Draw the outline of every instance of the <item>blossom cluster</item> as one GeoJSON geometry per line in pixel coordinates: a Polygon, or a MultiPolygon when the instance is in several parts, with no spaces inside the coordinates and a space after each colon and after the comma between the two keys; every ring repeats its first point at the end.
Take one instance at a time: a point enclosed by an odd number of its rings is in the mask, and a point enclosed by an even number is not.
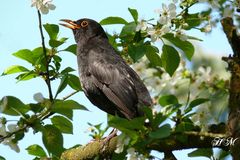
{"type": "Polygon", "coordinates": [[[17,152],[20,152],[19,146],[18,146],[17,142],[14,141],[15,137],[14,133],[12,136],[8,137],[9,134],[14,132],[18,130],[19,129],[17,125],[15,124],[11,124],[7,125],[7,128],[6,125],[6,119],[2,117],[0,117],[0,137],[4,137],[3,141],[1,143],[5,145],[7,145],[12,149],[17,152]]]}
{"type": "Polygon", "coordinates": [[[52,0],[32,0],[32,4],[31,5],[32,7],[36,7],[37,9],[41,11],[42,14],[48,14],[49,12],[49,10],[53,10],[57,7],[53,4],[52,5],[52,0]]]}
{"type": "MultiPolygon", "coordinates": [[[[207,126],[209,125],[210,120],[214,119],[218,116],[212,109],[210,112],[210,106],[218,106],[219,110],[222,110],[219,108],[224,108],[225,103],[222,102],[226,100],[228,94],[222,94],[219,90],[215,91],[211,87],[220,79],[216,77],[211,67],[207,67],[199,66],[197,70],[192,70],[191,68],[187,68],[186,63],[182,61],[172,77],[167,74],[168,73],[162,72],[160,76],[155,76],[160,74],[158,69],[152,68],[148,68],[149,62],[145,56],[141,61],[132,65],[134,69],[140,76],[144,81],[150,92],[152,97],[158,97],[161,95],[167,95],[171,94],[176,96],[178,99],[180,104],[183,104],[187,102],[189,91],[191,95],[190,100],[193,100],[200,97],[202,98],[206,98],[213,97],[219,93],[221,93],[222,99],[217,99],[217,101],[214,97],[212,101],[210,98],[210,102],[202,105],[197,108],[198,110],[192,118],[192,120],[204,130],[207,130],[207,126]]],[[[153,109],[153,113],[157,113],[160,112],[164,114],[167,112],[166,107],[161,107],[160,105],[156,105],[153,109]]]]}

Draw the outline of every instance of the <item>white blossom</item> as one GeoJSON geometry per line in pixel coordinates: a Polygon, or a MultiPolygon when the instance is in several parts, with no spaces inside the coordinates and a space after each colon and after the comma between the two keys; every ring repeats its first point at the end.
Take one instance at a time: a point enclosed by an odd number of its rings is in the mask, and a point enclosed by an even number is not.
{"type": "Polygon", "coordinates": [[[146,160],[148,159],[144,158],[144,156],[140,154],[137,153],[134,148],[129,148],[127,151],[128,154],[126,155],[127,159],[128,160],[146,160]]]}
{"type": "Polygon", "coordinates": [[[18,144],[12,141],[14,138],[14,136],[10,136],[12,137],[6,138],[4,139],[2,143],[2,144],[7,145],[13,150],[17,152],[20,152],[20,148],[19,148],[18,144]]]}
{"type": "Polygon", "coordinates": [[[206,25],[203,29],[203,32],[207,33],[211,32],[212,28],[211,24],[206,25]]]}
{"type": "Polygon", "coordinates": [[[193,122],[197,124],[195,125],[200,125],[202,130],[203,131],[207,131],[208,129],[208,125],[209,121],[212,117],[212,115],[210,113],[209,106],[205,105],[201,105],[198,109],[196,113],[192,117],[193,122]]]}
{"type": "Polygon", "coordinates": [[[232,17],[233,13],[233,10],[229,5],[225,7],[223,13],[223,17],[232,17]]]}
{"type": "Polygon", "coordinates": [[[39,93],[34,94],[33,99],[34,97],[34,100],[40,103],[44,101],[44,97],[43,97],[42,93],[39,92],[39,93]]]}
{"type": "Polygon", "coordinates": [[[0,124],[0,135],[2,136],[6,136],[7,135],[6,126],[5,124],[0,124]]]}
{"type": "Polygon", "coordinates": [[[7,97],[3,97],[0,103],[0,112],[4,112],[5,108],[6,109],[8,101],[7,97]]]}
{"type": "Polygon", "coordinates": [[[183,41],[185,41],[189,38],[187,36],[181,28],[181,27],[178,29],[177,29],[174,35],[177,37],[178,37],[183,41]]]}
{"type": "Polygon", "coordinates": [[[32,4],[31,5],[32,7],[36,7],[37,9],[41,11],[42,14],[48,14],[49,10],[53,10],[57,7],[53,4],[52,5],[52,0],[32,0],[32,4]]]}
{"type": "Polygon", "coordinates": [[[147,22],[145,20],[141,20],[137,25],[136,27],[136,31],[145,31],[146,30],[148,26],[147,27],[147,22]]]}
{"type": "Polygon", "coordinates": [[[163,25],[165,25],[171,23],[171,20],[176,17],[176,5],[174,3],[170,3],[167,7],[167,5],[163,3],[162,6],[162,10],[156,10],[157,13],[161,15],[160,16],[159,23],[163,25]]]}
{"type": "Polygon", "coordinates": [[[170,26],[168,25],[163,25],[161,29],[150,28],[149,27],[147,31],[148,35],[150,35],[152,43],[153,42],[154,42],[160,39],[162,35],[166,34],[166,33],[170,32],[170,26]]]}
{"type": "Polygon", "coordinates": [[[122,133],[122,134],[118,136],[117,144],[116,148],[115,153],[119,153],[123,152],[124,146],[129,144],[130,139],[126,134],[122,133]]]}
{"type": "Polygon", "coordinates": [[[18,125],[14,124],[9,124],[7,127],[10,133],[11,131],[11,133],[17,131],[18,129],[18,125]]]}
{"type": "Polygon", "coordinates": [[[219,0],[199,0],[199,2],[204,3],[204,2],[208,2],[212,7],[213,8],[220,8],[219,0]]]}

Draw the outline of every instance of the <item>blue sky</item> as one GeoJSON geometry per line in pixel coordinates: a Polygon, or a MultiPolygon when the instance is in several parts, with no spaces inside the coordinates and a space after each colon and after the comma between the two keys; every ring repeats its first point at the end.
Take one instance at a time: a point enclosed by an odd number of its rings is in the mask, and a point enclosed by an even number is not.
{"type": "MultiPolygon", "coordinates": [[[[12,56],[11,54],[21,49],[33,49],[40,46],[41,44],[40,36],[38,28],[38,22],[36,9],[30,7],[32,1],[28,0],[23,1],[10,0],[5,1],[1,1],[0,10],[0,17],[1,21],[0,26],[0,73],[6,68],[11,65],[18,64],[30,67],[27,63],[12,56]]],[[[139,12],[139,17],[149,19],[156,16],[154,12],[155,9],[160,8],[163,1],[155,0],[148,1],[144,0],[123,0],[119,1],[105,0],[100,1],[96,0],[81,1],[77,0],[59,1],[54,0],[53,3],[57,6],[56,10],[52,11],[47,15],[42,15],[43,23],[51,23],[58,24],[60,19],[67,18],[75,20],[85,17],[99,21],[104,18],[110,16],[120,16],[128,20],[132,20],[127,8],[136,8],[139,12]]],[[[74,112],[74,135],[65,135],[65,147],[71,147],[77,143],[82,144],[89,142],[90,139],[85,132],[88,128],[87,121],[95,124],[103,122],[106,122],[106,114],[95,107],[87,100],[83,93],[79,93],[72,97],[72,98],[85,105],[91,112],[81,111],[74,112]]],[[[43,93],[44,96],[47,97],[47,89],[44,82],[39,78],[24,82],[16,83],[15,75],[0,77],[0,98],[7,95],[12,95],[19,98],[26,103],[34,102],[33,98],[33,94],[39,92],[43,93]]],[[[228,55],[231,51],[225,36],[218,26],[218,29],[208,36],[198,31],[191,32],[191,35],[196,36],[205,41],[198,44],[201,45],[209,52],[228,55]]],[[[19,154],[0,144],[0,154],[9,160],[13,159],[18,160],[27,160],[34,157],[29,156],[25,150],[30,144],[41,144],[41,135],[37,134],[33,136],[31,130],[24,139],[19,143],[21,150],[19,154]]],[[[68,53],[61,53],[63,60],[63,67],[69,66],[73,68],[77,68],[76,57],[68,53]]],[[[60,36],[69,37],[68,45],[73,44],[74,40],[71,31],[62,27],[60,29],[60,36]]],[[[106,26],[104,27],[108,32],[119,31],[119,26],[106,26]]],[[[186,155],[178,154],[180,159],[189,159],[186,155]]],[[[67,89],[61,96],[71,93],[71,89],[67,89]]],[[[56,89],[58,82],[52,86],[56,89]]]]}

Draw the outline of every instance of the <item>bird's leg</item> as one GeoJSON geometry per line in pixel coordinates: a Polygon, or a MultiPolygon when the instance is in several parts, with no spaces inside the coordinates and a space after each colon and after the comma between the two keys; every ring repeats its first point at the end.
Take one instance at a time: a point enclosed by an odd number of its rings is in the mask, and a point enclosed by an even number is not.
{"type": "Polygon", "coordinates": [[[102,147],[101,147],[103,151],[105,148],[106,144],[108,144],[111,139],[116,136],[117,136],[117,134],[118,130],[115,128],[114,128],[107,137],[105,137],[102,143],[102,147]]]}
{"type": "Polygon", "coordinates": [[[107,137],[105,137],[104,141],[108,142],[110,140],[114,137],[117,136],[117,131],[119,131],[115,128],[114,128],[107,137]]]}

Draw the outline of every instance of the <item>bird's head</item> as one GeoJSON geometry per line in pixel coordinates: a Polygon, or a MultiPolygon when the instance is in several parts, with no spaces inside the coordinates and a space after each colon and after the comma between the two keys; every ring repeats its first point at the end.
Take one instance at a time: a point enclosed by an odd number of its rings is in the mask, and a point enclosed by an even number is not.
{"type": "Polygon", "coordinates": [[[64,24],[62,23],[59,24],[68,28],[72,29],[72,30],[74,34],[75,40],[78,44],[79,41],[80,43],[85,41],[85,42],[92,38],[96,36],[98,36],[102,38],[107,38],[107,36],[103,29],[99,23],[91,19],[84,18],[76,21],[74,21],[67,19],[65,19],[59,20],[65,22],[64,24]]]}

